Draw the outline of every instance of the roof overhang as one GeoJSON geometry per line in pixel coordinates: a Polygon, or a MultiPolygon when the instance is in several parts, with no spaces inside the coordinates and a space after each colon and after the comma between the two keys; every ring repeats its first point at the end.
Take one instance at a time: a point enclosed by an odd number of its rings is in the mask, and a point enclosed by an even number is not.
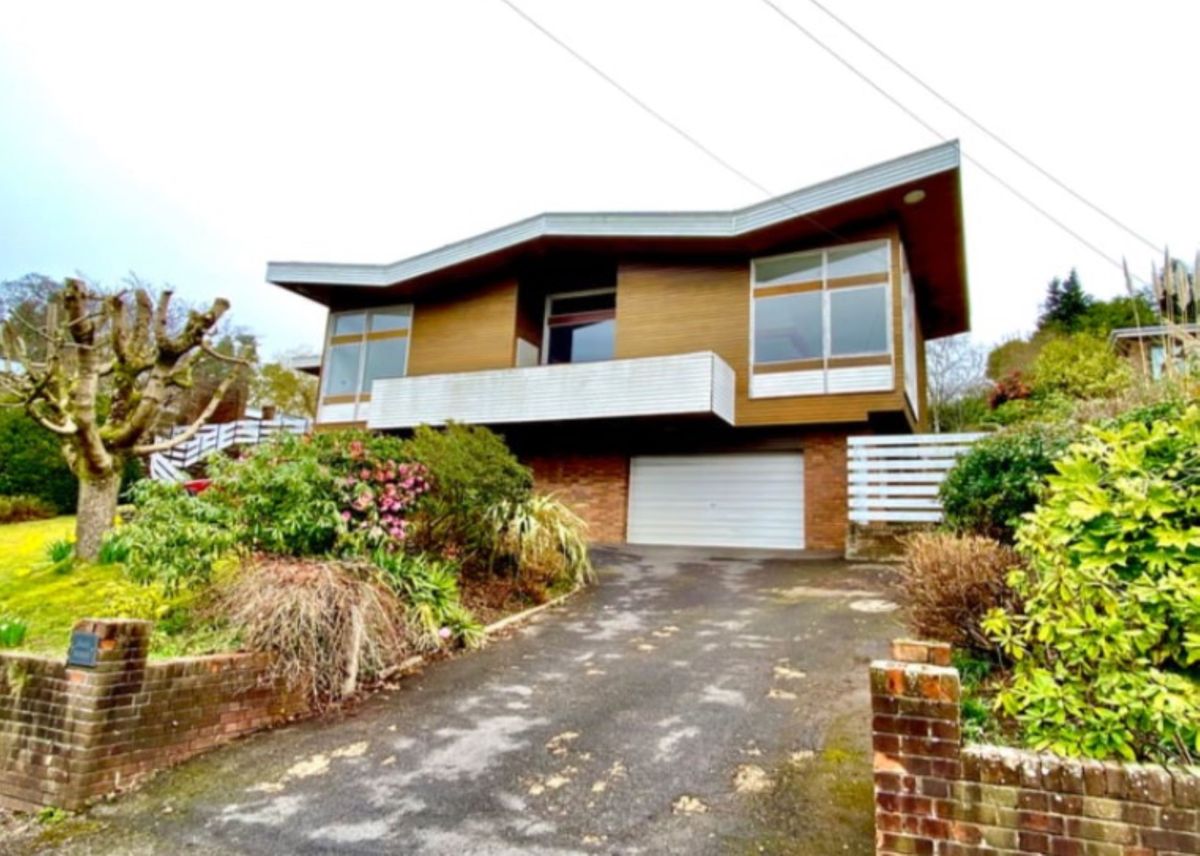
{"type": "Polygon", "coordinates": [[[359,302],[381,302],[420,293],[425,289],[504,269],[524,257],[561,249],[566,251],[683,254],[762,254],[806,239],[832,241],[846,228],[889,223],[899,224],[918,295],[922,325],[928,339],[965,331],[969,323],[958,142],[950,142],[879,164],[778,197],[732,211],[595,213],[546,213],[389,264],[353,264],[310,262],[268,262],[267,280],[332,308],[359,302]],[[916,190],[924,192],[921,202],[909,205],[903,197],[916,190]]]}

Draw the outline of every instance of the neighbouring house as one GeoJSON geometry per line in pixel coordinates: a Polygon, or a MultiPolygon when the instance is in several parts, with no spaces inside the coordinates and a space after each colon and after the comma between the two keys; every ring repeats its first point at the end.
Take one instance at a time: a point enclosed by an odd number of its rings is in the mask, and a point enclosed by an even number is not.
{"type": "Polygon", "coordinates": [[[493,426],[531,467],[540,488],[554,491],[588,521],[594,541],[843,551],[847,528],[846,440],[853,434],[917,432],[925,425],[924,343],[969,329],[958,144],[950,142],[741,209],[709,212],[544,214],[392,264],[270,262],[268,281],[329,307],[329,321],[322,363],[318,427],[355,425],[392,433],[452,421],[493,426]]]}
{"type": "Polygon", "coordinates": [[[1177,368],[1194,359],[1200,347],[1200,324],[1186,323],[1123,328],[1112,331],[1110,338],[1117,352],[1129,360],[1140,375],[1153,380],[1160,380],[1168,369],[1168,357],[1177,368]]]}

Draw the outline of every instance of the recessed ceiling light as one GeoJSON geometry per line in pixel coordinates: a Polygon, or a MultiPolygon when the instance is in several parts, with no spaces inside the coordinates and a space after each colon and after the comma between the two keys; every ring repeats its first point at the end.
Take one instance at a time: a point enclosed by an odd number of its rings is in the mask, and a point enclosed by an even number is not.
{"type": "Polygon", "coordinates": [[[926,196],[925,190],[920,189],[915,189],[905,194],[903,200],[906,204],[913,205],[917,204],[924,200],[926,196]]]}

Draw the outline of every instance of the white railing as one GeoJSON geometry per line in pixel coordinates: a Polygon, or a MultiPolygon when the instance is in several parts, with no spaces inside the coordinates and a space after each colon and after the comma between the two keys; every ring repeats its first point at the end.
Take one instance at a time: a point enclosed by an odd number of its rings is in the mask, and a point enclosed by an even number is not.
{"type": "MultiPolygon", "coordinates": [[[[236,445],[257,445],[280,433],[303,434],[311,430],[310,420],[284,417],[270,421],[251,419],[205,426],[186,442],[165,452],[151,455],[149,469],[151,478],[169,481],[186,481],[189,477],[187,470],[212,454],[236,445]]],[[[178,425],[160,440],[177,436],[186,429],[178,425]]]]}
{"type": "Polygon", "coordinates": [[[848,441],[849,520],[856,523],[885,522],[939,522],[942,518],[942,509],[938,494],[940,486],[958,458],[985,434],[961,433],[851,437],[848,441]]]}

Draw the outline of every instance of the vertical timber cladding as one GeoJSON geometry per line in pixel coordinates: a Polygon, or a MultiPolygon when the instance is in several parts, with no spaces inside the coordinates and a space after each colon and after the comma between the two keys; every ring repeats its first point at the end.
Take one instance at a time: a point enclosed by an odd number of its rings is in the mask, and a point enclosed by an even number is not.
{"type": "Polygon", "coordinates": [[[462,289],[448,289],[437,298],[415,301],[414,306],[407,374],[411,376],[508,368],[514,366],[514,350],[517,331],[517,280],[509,277],[470,285],[462,289]]]}

